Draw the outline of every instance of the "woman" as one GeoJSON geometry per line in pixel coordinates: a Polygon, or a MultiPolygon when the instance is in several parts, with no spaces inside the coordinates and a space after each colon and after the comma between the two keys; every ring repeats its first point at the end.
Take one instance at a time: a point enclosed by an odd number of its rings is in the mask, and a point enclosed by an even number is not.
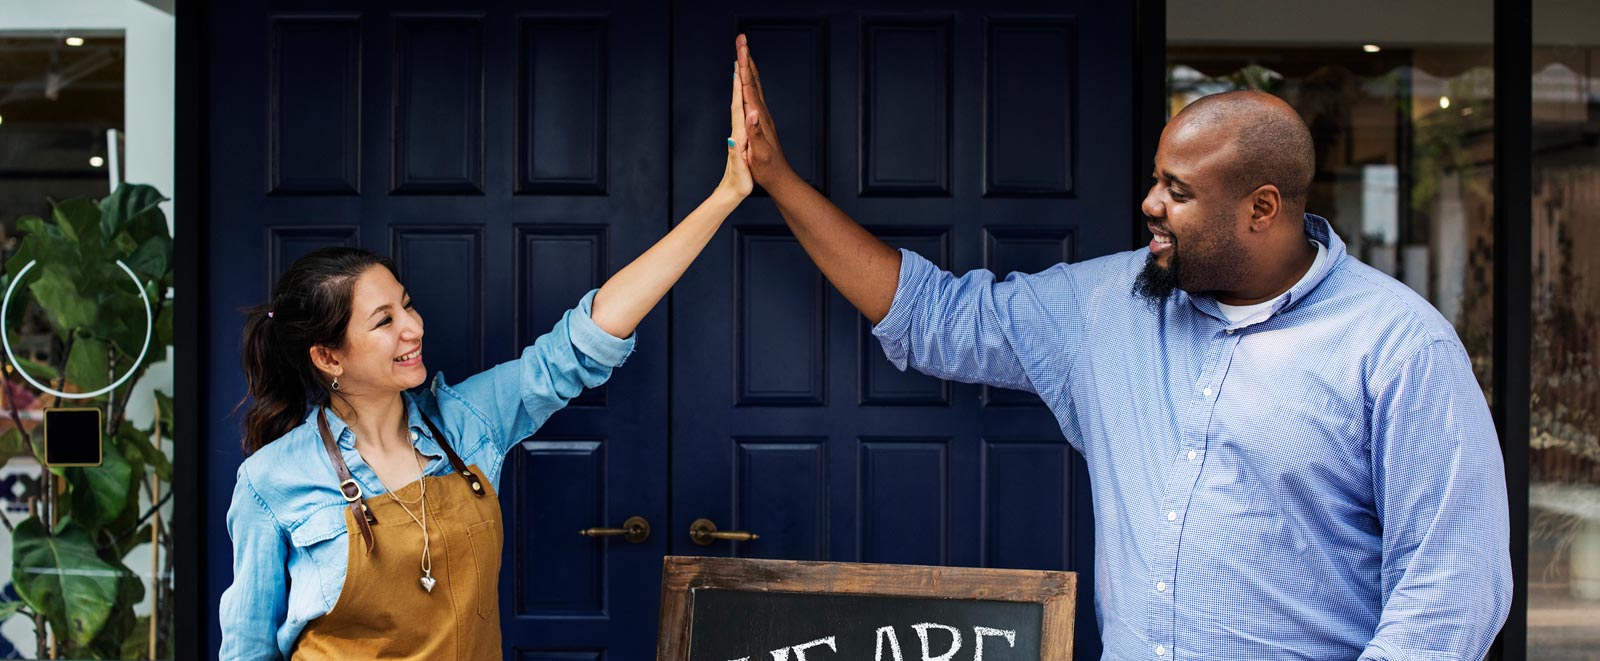
{"type": "Polygon", "coordinates": [[[601,385],[632,350],[634,328],[675,282],[753,185],[746,166],[741,89],[736,75],[732,87],[732,128],[724,177],[712,195],[658,243],[583,299],[517,359],[450,386],[436,378],[430,393],[406,393],[426,380],[423,322],[388,260],[358,249],[324,248],[299,259],[278,281],[270,303],[251,312],[244,331],[244,366],[252,401],[245,418],[245,452],[227,520],[234,547],[234,581],[221,600],[222,659],[388,659],[500,659],[501,651],[497,593],[502,540],[501,515],[494,492],[506,452],[585,388],[601,385]]]}

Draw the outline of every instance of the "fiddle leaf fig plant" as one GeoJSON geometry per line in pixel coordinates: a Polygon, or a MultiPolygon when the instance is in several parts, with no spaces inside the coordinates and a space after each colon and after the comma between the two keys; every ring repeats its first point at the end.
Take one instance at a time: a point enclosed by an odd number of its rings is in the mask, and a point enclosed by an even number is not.
{"type": "Polygon", "coordinates": [[[31,454],[44,466],[42,429],[25,424],[21,412],[29,405],[98,407],[103,418],[100,466],[42,468],[40,501],[12,531],[12,583],[20,601],[0,602],[0,619],[20,614],[33,618],[42,654],[47,632],[53,634],[55,658],[148,658],[150,616],[165,624],[157,633],[157,659],[171,656],[170,537],[156,513],[162,503],[150,501],[152,483],[172,480],[172,463],[155,439],[171,439],[171,398],[158,392],[154,420],[144,428],[126,419],[129,395],[153,362],[164,359],[173,339],[168,293],[173,282],[172,243],[159,192],[150,186],[124,184],[98,203],[81,198],[54,203],[51,218],[22,217],[16,225],[23,238],[15,253],[5,259],[0,291],[8,289],[19,276],[3,324],[15,357],[5,357],[5,395],[0,420],[9,419],[12,427],[0,435],[0,463],[31,454]],[[148,578],[156,591],[154,613],[136,617],[135,607],[148,599],[144,578],[126,565],[129,552],[152,539],[153,528],[167,568],[148,578]],[[19,371],[56,391],[86,393],[102,390],[127,375],[116,387],[94,398],[67,400],[41,391],[20,378],[19,371]]]}

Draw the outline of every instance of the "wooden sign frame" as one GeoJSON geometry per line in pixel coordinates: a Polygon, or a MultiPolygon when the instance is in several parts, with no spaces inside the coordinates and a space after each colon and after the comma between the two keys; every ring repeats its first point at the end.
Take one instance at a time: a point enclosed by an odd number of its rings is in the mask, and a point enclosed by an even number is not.
{"type": "Polygon", "coordinates": [[[1076,574],[1069,572],[823,562],[764,560],[710,557],[667,556],[664,560],[662,596],[656,661],[688,661],[695,589],[706,588],[751,592],[770,592],[1038,603],[1043,606],[1040,658],[1046,661],[1069,661],[1072,655],[1076,599],[1076,574]]]}

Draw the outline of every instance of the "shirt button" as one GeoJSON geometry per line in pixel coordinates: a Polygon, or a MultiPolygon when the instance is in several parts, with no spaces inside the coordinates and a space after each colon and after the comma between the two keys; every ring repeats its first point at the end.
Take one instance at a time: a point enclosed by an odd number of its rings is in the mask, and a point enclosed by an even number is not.
{"type": "Polygon", "coordinates": [[[1213,393],[1213,388],[1208,387],[1203,390],[1203,396],[1209,399],[1213,393]]]}
{"type": "Polygon", "coordinates": [[[1156,584],[1156,588],[1158,592],[1165,592],[1166,585],[1163,581],[1156,584]]]}
{"type": "Polygon", "coordinates": [[[1188,460],[1192,462],[1192,461],[1196,460],[1197,456],[1197,452],[1193,450],[1189,451],[1187,456],[1188,460]]]}
{"type": "Polygon", "coordinates": [[[1234,329],[1228,329],[1225,331],[1227,335],[1231,335],[1235,334],[1236,330],[1234,329]]]}
{"type": "Polygon", "coordinates": [[[1157,656],[1164,656],[1165,652],[1164,646],[1159,645],[1155,647],[1155,652],[1157,656]]]}
{"type": "Polygon", "coordinates": [[[418,435],[415,430],[411,430],[409,434],[411,442],[416,442],[418,439],[418,435]]]}
{"type": "Polygon", "coordinates": [[[1175,521],[1177,517],[1176,511],[1172,511],[1168,513],[1167,518],[1170,521],[1175,521]]]}

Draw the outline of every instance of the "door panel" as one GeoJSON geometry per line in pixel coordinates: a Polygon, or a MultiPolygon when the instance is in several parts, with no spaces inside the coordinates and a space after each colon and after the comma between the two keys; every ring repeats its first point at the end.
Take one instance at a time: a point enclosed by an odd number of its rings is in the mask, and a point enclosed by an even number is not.
{"type": "MultiPolygon", "coordinates": [[[[1081,572],[1079,654],[1099,655],[1093,611],[1093,529],[1083,460],[1065,443],[1051,413],[1032,394],[953,383],[892,369],[863,318],[819,276],[769,201],[759,193],[741,206],[675,291],[673,348],[673,552],[755,557],[1066,569],[1081,572]],[[755,541],[689,544],[688,524],[699,518],[760,535],[755,541]]],[[[886,243],[911,249],[958,273],[975,268],[1034,271],[1123,249],[1137,210],[1127,205],[1125,176],[1132,157],[1131,13],[1114,3],[1002,2],[975,9],[935,1],[910,12],[890,3],[780,3],[752,11],[734,2],[678,3],[674,10],[674,218],[690,212],[720,173],[725,120],[716,111],[725,95],[734,33],[748,32],[785,151],[799,173],[886,243]]]]}
{"type": "MultiPolygon", "coordinates": [[[[242,320],[234,310],[265,299],[273,281],[295,258],[323,244],[358,245],[393,257],[427,324],[428,366],[455,381],[515,357],[591,288],[644,250],[667,230],[666,11],[652,3],[548,3],[536,9],[503,0],[314,3],[250,0],[213,7],[209,150],[212,224],[207,270],[215,282],[209,302],[208,515],[221,530],[239,461],[237,420],[226,415],[245,390],[236,352],[242,320]]],[[[502,630],[508,659],[647,658],[652,650],[661,556],[667,552],[666,313],[659,309],[640,326],[638,350],[605,387],[585,393],[509,453],[500,486],[506,529],[501,590],[502,630]],[[631,515],[643,515],[657,531],[645,544],[579,537],[578,529],[619,525],[631,515]]],[[[212,604],[232,580],[226,559],[208,566],[212,604]]],[[[209,541],[211,558],[231,558],[229,539],[209,541]]]]}

